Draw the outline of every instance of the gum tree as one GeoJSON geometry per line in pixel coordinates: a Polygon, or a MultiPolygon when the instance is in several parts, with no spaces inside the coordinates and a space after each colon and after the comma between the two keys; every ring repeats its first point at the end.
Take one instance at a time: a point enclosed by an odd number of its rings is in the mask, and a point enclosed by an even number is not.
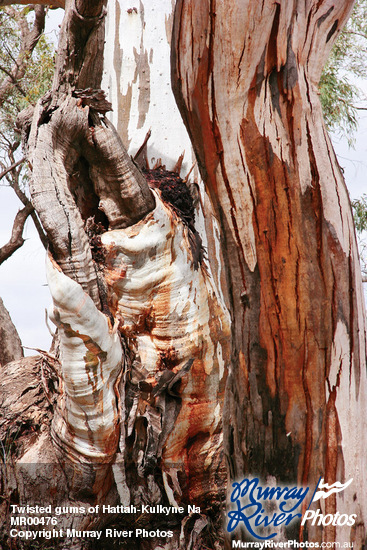
{"type": "MultiPolygon", "coordinates": [[[[227,480],[257,473],[265,481],[314,486],[321,475],[328,484],[353,478],[354,491],[337,500],[335,495],[325,501],[325,514],[341,510],[358,515],[357,529],[333,526],[288,532],[301,540],[352,541],[359,545],[365,540],[364,459],[358,451],[364,446],[366,395],[364,306],[354,228],[347,191],[324,125],[317,87],[328,54],[353,5],[353,1],[257,2],[246,0],[229,5],[216,1],[177,0],[174,10],[171,66],[173,91],[193,146],[211,208],[202,213],[206,226],[207,260],[193,223],[193,208],[185,184],[174,174],[157,169],[144,175],[127,154],[119,136],[104,115],[111,108],[100,90],[104,36],[105,2],[67,1],[52,91],[19,119],[32,172],[31,191],[33,203],[49,241],[47,272],[53,303],[53,319],[58,328],[60,357],[44,356],[43,379],[50,410],[41,401],[35,412],[46,427],[38,428],[36,441],[25,429],[17,449],[23,480],[23,497],[45,490],[25,463],[49,462],[43,475],[47,486],[59,488],[56,500],[140,505],[144,502],[177,505],[198,504],[202,512],[172,519],[173,538],[135,540],[136,548],[222,548],[227,544],[221,525],[227,480]],[[220,240],[209,227],[212,213],[218,221],[220,240]],[[218,263],[224,268],[225,278],[216,276],[218,263]]],[[[167,522],[143,517],[143,526],[157,530],[167,528],[167,522]]],[[[74,522],[80,528],[93,528],[98,521],[82,514],[74,522]]],[[[3,395],[9,393],[15,367],[10,366],[3,381],[3,395]]],[[[35,363],[27,359],[28,369],[36,381],[35,363]]]]}
{"type": "MultiPolygon", "coordinates": [[[[177,3],[173,53],[173,79],[176,98],[191,137],[205,181],[222,223],[233,314],[233,372],[227,385],[227,410],[233,421],[225,436],[231,450],[230,466],[234,477],[250,471],[310,485],[322,475],[329,483],[350,479],[363,470],[363,458],[357,453],[354,427],[365,410],[365,316],[359,263],[349,197],[328,135],[323,124],[318,85],[323,66],[340,29],[350,12],[353,2],[264,3],[244,2],[229,8],[216,1],[205,5],[183,0],[177,3]],[[203,37],[191,43],[190,35],[203,37]]],[[[311,538],[331,540],[339,536],[332,525],[321,533],[310,533],[311,538]]],[[[325,503],[326,513],[335,513],[342,503],[332,496],[325,503]]],[[[356,492],[342,504],[360,515],[365,504],[352,505],[356,492]]],[[[356,537],[366,538],[363,526],[356,537]]]]}

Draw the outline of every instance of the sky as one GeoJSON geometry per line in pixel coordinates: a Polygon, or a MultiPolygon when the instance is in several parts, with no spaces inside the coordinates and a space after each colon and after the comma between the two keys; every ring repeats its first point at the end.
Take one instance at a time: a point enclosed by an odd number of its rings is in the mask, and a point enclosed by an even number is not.
{"type": "MultiPolygon", "coordinates": [[[[45,309],[52,305],[45,277],[45,252],[34,229],[33,222],[29,219],[26,223],[24,234],[26,241],[22,248],[18,251],[0,267],[0,294],[7,308],[20,335],[23,345],[30,348],[49,349],[51,342],[51,336],[47,328],[45,320],[45,309]]],[[[360,111],[358,132],[354,149],[350,149],[345,139],[332,136],[339,162],[344,171],[345,179],[352,199],[357,198],[367,191],[367,115],[364,111],[360,111]]],[[[0,246],[4,244],[9,240],[12,225],[16,212],[22,206],[11,189],[4,187],[0,185],[0,246]]],[[[56,38],[55,30],[62,19],[62,10],[53,10],[47,24],[46,31],[52,40],[56,38]]],[[[25,355],[35,354],[33,350],[25,349],[25,355]]]]}

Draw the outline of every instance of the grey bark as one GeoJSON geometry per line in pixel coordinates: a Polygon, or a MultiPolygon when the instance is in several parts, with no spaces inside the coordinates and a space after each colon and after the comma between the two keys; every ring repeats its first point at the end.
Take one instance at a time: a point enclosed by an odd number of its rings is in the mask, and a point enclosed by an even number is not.
{"type": "Polygon", "coordinates": [[[8,362],[21,359],[23,356],[23,349],[19,335],[1,298],[0,299],[0,366],[5,366],[8,362]]]}

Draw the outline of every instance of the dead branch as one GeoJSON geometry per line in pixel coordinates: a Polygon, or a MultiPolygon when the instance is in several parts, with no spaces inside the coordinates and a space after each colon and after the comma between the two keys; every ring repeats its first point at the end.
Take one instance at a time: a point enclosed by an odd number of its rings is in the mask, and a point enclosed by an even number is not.
{"type": "Polygon", "coordinates": [[[117,133],[102,116],[111,108],[100,88],[103,65],[105,0],[92,3],[85,0],[74,0],[67,4],[65,16],[61,29],[55,76],[52,93],[39,102],[35,110],[28,142],[28,159],[32,168],[30,187],[32,201],[49,240],[54,257],[65,274],[79,282],[98,306],[99,300],[97,279],[87,236],[84,230],[84,222],[89,216],[105,214],[110,228],[125,227],[137,222],[155,207],[154,199],[145,179],[128,155],[117,133]],[[53,143],[58,143],[59,147],[55,150],[53,143]],[[91,203],[84,200],[87,195],[91,203]]]}
{"type": "Polygon", "coordinates": [[[25,160],[24,156],[23,158],[16,162],[15,162],[8,167],[0,173],[0,180],[4,177],[10,172],[14,169],[21,165],[25,160]]]}
{"type": "Polygon", "coordinates": [[[0,248],[0,265],[6,260],[18,249],[23,245],[24,241],[23,235],[23,231],[26,220],[33,210],[33,206],[30,203],[18,212],[15,218],[12,231],[11,237],[7,244],[6,244],[0,248]]]}

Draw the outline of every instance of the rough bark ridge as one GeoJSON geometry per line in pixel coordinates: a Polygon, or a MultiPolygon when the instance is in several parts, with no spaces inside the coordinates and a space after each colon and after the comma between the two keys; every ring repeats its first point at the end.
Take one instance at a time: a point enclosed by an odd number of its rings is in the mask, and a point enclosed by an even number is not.
{"type": "Polygon", "coordinates": [[[327,56],[352,7],[353,1],[234,2],[178,0],[175,15],[172,57],[173,89],[196,152],[201,173],[221,223],[233,318],[233,370],[227,386],[225,441],[232,480],[251,473],[314,486],[321,475],[329,483],[354,478],[353,487],[343,499],[326,499],[326,513],[333,513],[338,509],[358,513],[358,529],[343,527],[313,528],[298,536],[320,541],[351,540],[360,548],[365,538],[366,506],[365,498],[364,459],[360,450],[364,446],[366,405],[365,342],[364,308],[357,249],[348,194],[328,136],[323,125],[317,86],[327,56]]]}
{"type": "Polygon", "coordinates": [[[4,304],[0,297],[0,366],[4,365],[11,361],[17,360],[23,358],[23,351],[18,333],[4,304]]]}
{"type": "MultiPolygon", "coordinates": [[[[59,329],[60,359],[50,358],[55,364],[57,383],[51,395],[52,419],[17,451],[13,470],[8,473],[7,502],[39,502],[63,505],[88,503],[133,505],[160,504],[184,507],[184,513],[162,516],[140,513],[121,518],[130,525],[173,532],[173,536],[128,539],[127,548],[191,549],[203,545],[219,549],[223,544],[221,513],[224,500],[226,476],[222,446],[222,409],[230,353],[228,312],[216,290],[201,253],[195,253],[193,226],[178,204],[172,205],[174,177],[169,190],[150,189],[144,176],[129,157],[116,132],[103,115],[111,108],[99,87],[103,61],[105,1],[67,0],[52,92],[39,101],[30,119],[29,111],[20,118],[32,172],[30,188],[33,203],[49,241],[47,275],[54,306],[50,316],[59,329]],[[188,504],[204,507],[203,513],[188,513],[188,504]]],[[[112,516],[92,517],[81,514],[72,518],[74,529],[102,528],[112,516]]],[[[5,414],[14,421],[7,399],[1,404],[5,414]]],[[[70,516],[60,518],[59,527],[70,528],[70,516]]],[[[16,365],[6,378],[6,388],[16,371],[16,365]]],[[[68,541],[59,544],[81,546],[83,541],[68,541]]]]}

